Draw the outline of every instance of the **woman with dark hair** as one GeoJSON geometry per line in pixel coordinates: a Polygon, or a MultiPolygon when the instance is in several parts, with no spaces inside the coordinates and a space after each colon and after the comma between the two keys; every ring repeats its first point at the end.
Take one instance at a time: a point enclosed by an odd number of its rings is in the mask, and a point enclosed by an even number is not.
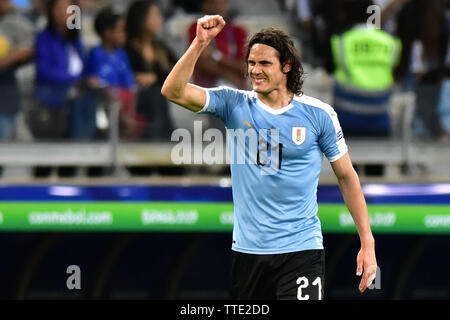
{"type": "Polygon", "coordinates": [[[77,3],[72,0],[49,0],[47,8],[47,28],[37,35],[35,46],[36,52],[36,98],[39,105],[29,113],[29,123],[31,131],[36,138],[49,139],[59,139],[64,138],[68,135],[74,139],[92,138],[95,133],[95,109],[89,101],[84,101],[83,97],[77,97],[75,87],[82,79],[85,57],[83,46],[79,36],[79,30],[75,28],[69,28],[67,23],[71,18],[71,12],[68,7],[77,3]]]}
{"type": "Polygon", "coordinates": [[[158,37],[163,22],[160,10],[155,1],[145,0],[141,0],[132,3],[128,11],[126,29],[128,37],[127,41],[126,50],[139,87],[137,97],[137,115],[140,121],[143,122],[144,127],[141,139],[150,140],[166,140],[170,138],[171,132],[173,127],[169,114],[167,101],[160,93],[163,82],[177,59],[158,37]]]}

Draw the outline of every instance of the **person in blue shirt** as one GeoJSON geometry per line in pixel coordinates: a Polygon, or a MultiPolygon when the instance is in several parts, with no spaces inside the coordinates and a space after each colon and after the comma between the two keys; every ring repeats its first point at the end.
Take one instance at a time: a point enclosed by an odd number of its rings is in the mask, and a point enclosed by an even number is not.
{"type": "Polygon", "coordinates": [[[231,297],[235,299],[322,299],[324,295],[324,252],[320,222],[318,218],[317,189],[323,154],[328,158],[337,177],[344,199],[356,225],[361,243],[361,248],[357,256],[356,274],[362,277],[359,287],[360,292],[365,291],[375,277],[377,265],[375,253],[375,243],[370,227],[367,207],[357,174],[354,170],[336,113],[332,107],[301,92],[303,71],[298,53],[289,37],[282,31],[271,28],[262,30],[254,35],[249,41],[247,52],[248,75],[254,88],[251,92],[222,87],[207,89],[188,83],[197,60],[212,39],[223,29],[225,22],[220,15],[202,17],[197,22],[196,37],[166,79],[161,92],[168,99],[192,111],[210,113],[222,120],[226,127],[231,154],[248,156],[248,162],[236,161],[230,155],[234,209],[234,223],[232,247],[231,284],[231,297]],[[244,133],[244,139],[237,132],[244,133]]]}
{"type": "Polygon", "coordinates": [[[136,84],[127,54],[122,48],[126,43],[125,21],[123,17],[117,13],[115,13],[111,7],[106,7],[97,14],[94,24],[95,29],[101,40],[101,44],[91,50],[88,56],[85,74],[92,89],[103,89],[108,91],[109,98],[119,100],[121,104],[120,115],[120,123],[121,135],[124,137],[132,137],[136,134],[135,109],[134,97],[136,88],[136,84]]]}
{"type": "Polygon", "coordinates": [[[75,2],[68,0],[50,0],[47,5],[47,27],[37,35],[35,43],[36,82],[35,95],[37,106],[29,112],[28,119],[30,129],[34,137],[40,139],[59,139],[67,137],[71,129],[69,123],[73,113],[72,103],[75,97],[75,87],[82,81],[82,77],[85,59],[84,49],[78,29],[68,29],[67,20],[70,16],[66,9],[75,2]]]}
{"type": "Polygon", "coordinates": [[[119,14],[114,12],[111,7],[106,7],[97,14],[94,24],[95,29],[101,40],[101,44],[93,48],[90,52],[88,57],[87,70],[88,76],[97,78],[100,86],[107,86],[115,88],[123,88],[132,89],[136,87],[133,73],[126,53],[122,48],[125,44],[126,40],[125,25],[125,19],[119,14]]]}

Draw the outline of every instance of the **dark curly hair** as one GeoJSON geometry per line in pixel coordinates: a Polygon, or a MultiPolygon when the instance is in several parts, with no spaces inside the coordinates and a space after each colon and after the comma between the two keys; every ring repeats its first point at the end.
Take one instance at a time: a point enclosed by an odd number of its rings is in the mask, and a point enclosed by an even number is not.
{"type": "Polygon", "coordinates": [[[122,16],[114,11],[112,7],[108,6],[100,10],[97,14],[94,21],[94,28],[99,37],[102,38],[104,37],[104,33],[105,31],[114,29],[122,18],[122,16]]]}
{"type": "Polygon", "coordinates": [[[254,44],[265,44],[277,50],[282,68],[288,63],[292,66],[291,70],[287,74],[287,86],[288,90],[297,95],[303,94],[302,90],[304,71],[301,63],[299,51],[296,49],[292,40],[284,31],[273,28],[265,28],[253,35],[248,42],[247,47],[246,60],[248,65],[248,59],[251,49],[254,44]]]}

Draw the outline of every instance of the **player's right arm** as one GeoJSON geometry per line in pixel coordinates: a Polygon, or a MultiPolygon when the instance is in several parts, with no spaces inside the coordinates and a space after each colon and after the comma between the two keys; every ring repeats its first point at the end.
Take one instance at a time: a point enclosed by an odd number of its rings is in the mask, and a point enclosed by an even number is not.
{"type": "Polygon", "coordinates": [[[204,89],[198,86],[188,83],[193,73],[194,68],[201,54],[209,44],[211,40],[215,38],[225,25],[223,17],[216,15],[214,16],[205,16],[197,21],[196,36],[186,52],[175,65],[164,82],[161,92],[164,97],[173,102],[195,112],[199,111],[205,106],[207,97],[204,89]]]}

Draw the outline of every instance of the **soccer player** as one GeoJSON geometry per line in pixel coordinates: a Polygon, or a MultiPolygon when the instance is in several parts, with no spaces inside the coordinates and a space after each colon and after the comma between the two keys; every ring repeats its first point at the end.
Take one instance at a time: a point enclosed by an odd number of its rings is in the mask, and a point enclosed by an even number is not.
{"type": "MultiPolygon", "coordinates": [[[[207,89],[188,83],[200,54],[223,28],[226,24],[222,16],[205,16],[197,21],[196,37],[186,52],[172,69],[163,86],[162,93],[166,98],[192,111],[210,113],[220,118],[228,129],[248,131],[266,129],[278,132],[278,148],[261,146],[261,149],[278,150],[279,162],[272,174],[260,170],[268,165],[268,161],[259,159],[255,163],[241,164],[231,164],[233,198],[235,215],[232,246],[231,295],[232,299],[322,299],[324,295],[324,253],[320,220],[317,216],[318,207],[316,194],[323,153],[327,156],[337,177],[344,199],[356,225],[361,243],[361,248],[357,256],[356,274],[362,278],[358,289],[363,293],[375,277],[377,265],[374,246],[374,241],[369,222],[367,208],[358,177],[353,168],[336,114],[331,106],[301,93],[303,71],[299,56],[291,40],[284,32],[274,29],[265,29],[255,34],[249,41],[247,53],[248,74],[254,91],[245,91],[222,87],[207,89]]],[[[237,145],[239,153],[251,153],[244,142],[237,145]]],[[[274,142],[259,136],[259,140],[269,145],[274,142]]]]}

